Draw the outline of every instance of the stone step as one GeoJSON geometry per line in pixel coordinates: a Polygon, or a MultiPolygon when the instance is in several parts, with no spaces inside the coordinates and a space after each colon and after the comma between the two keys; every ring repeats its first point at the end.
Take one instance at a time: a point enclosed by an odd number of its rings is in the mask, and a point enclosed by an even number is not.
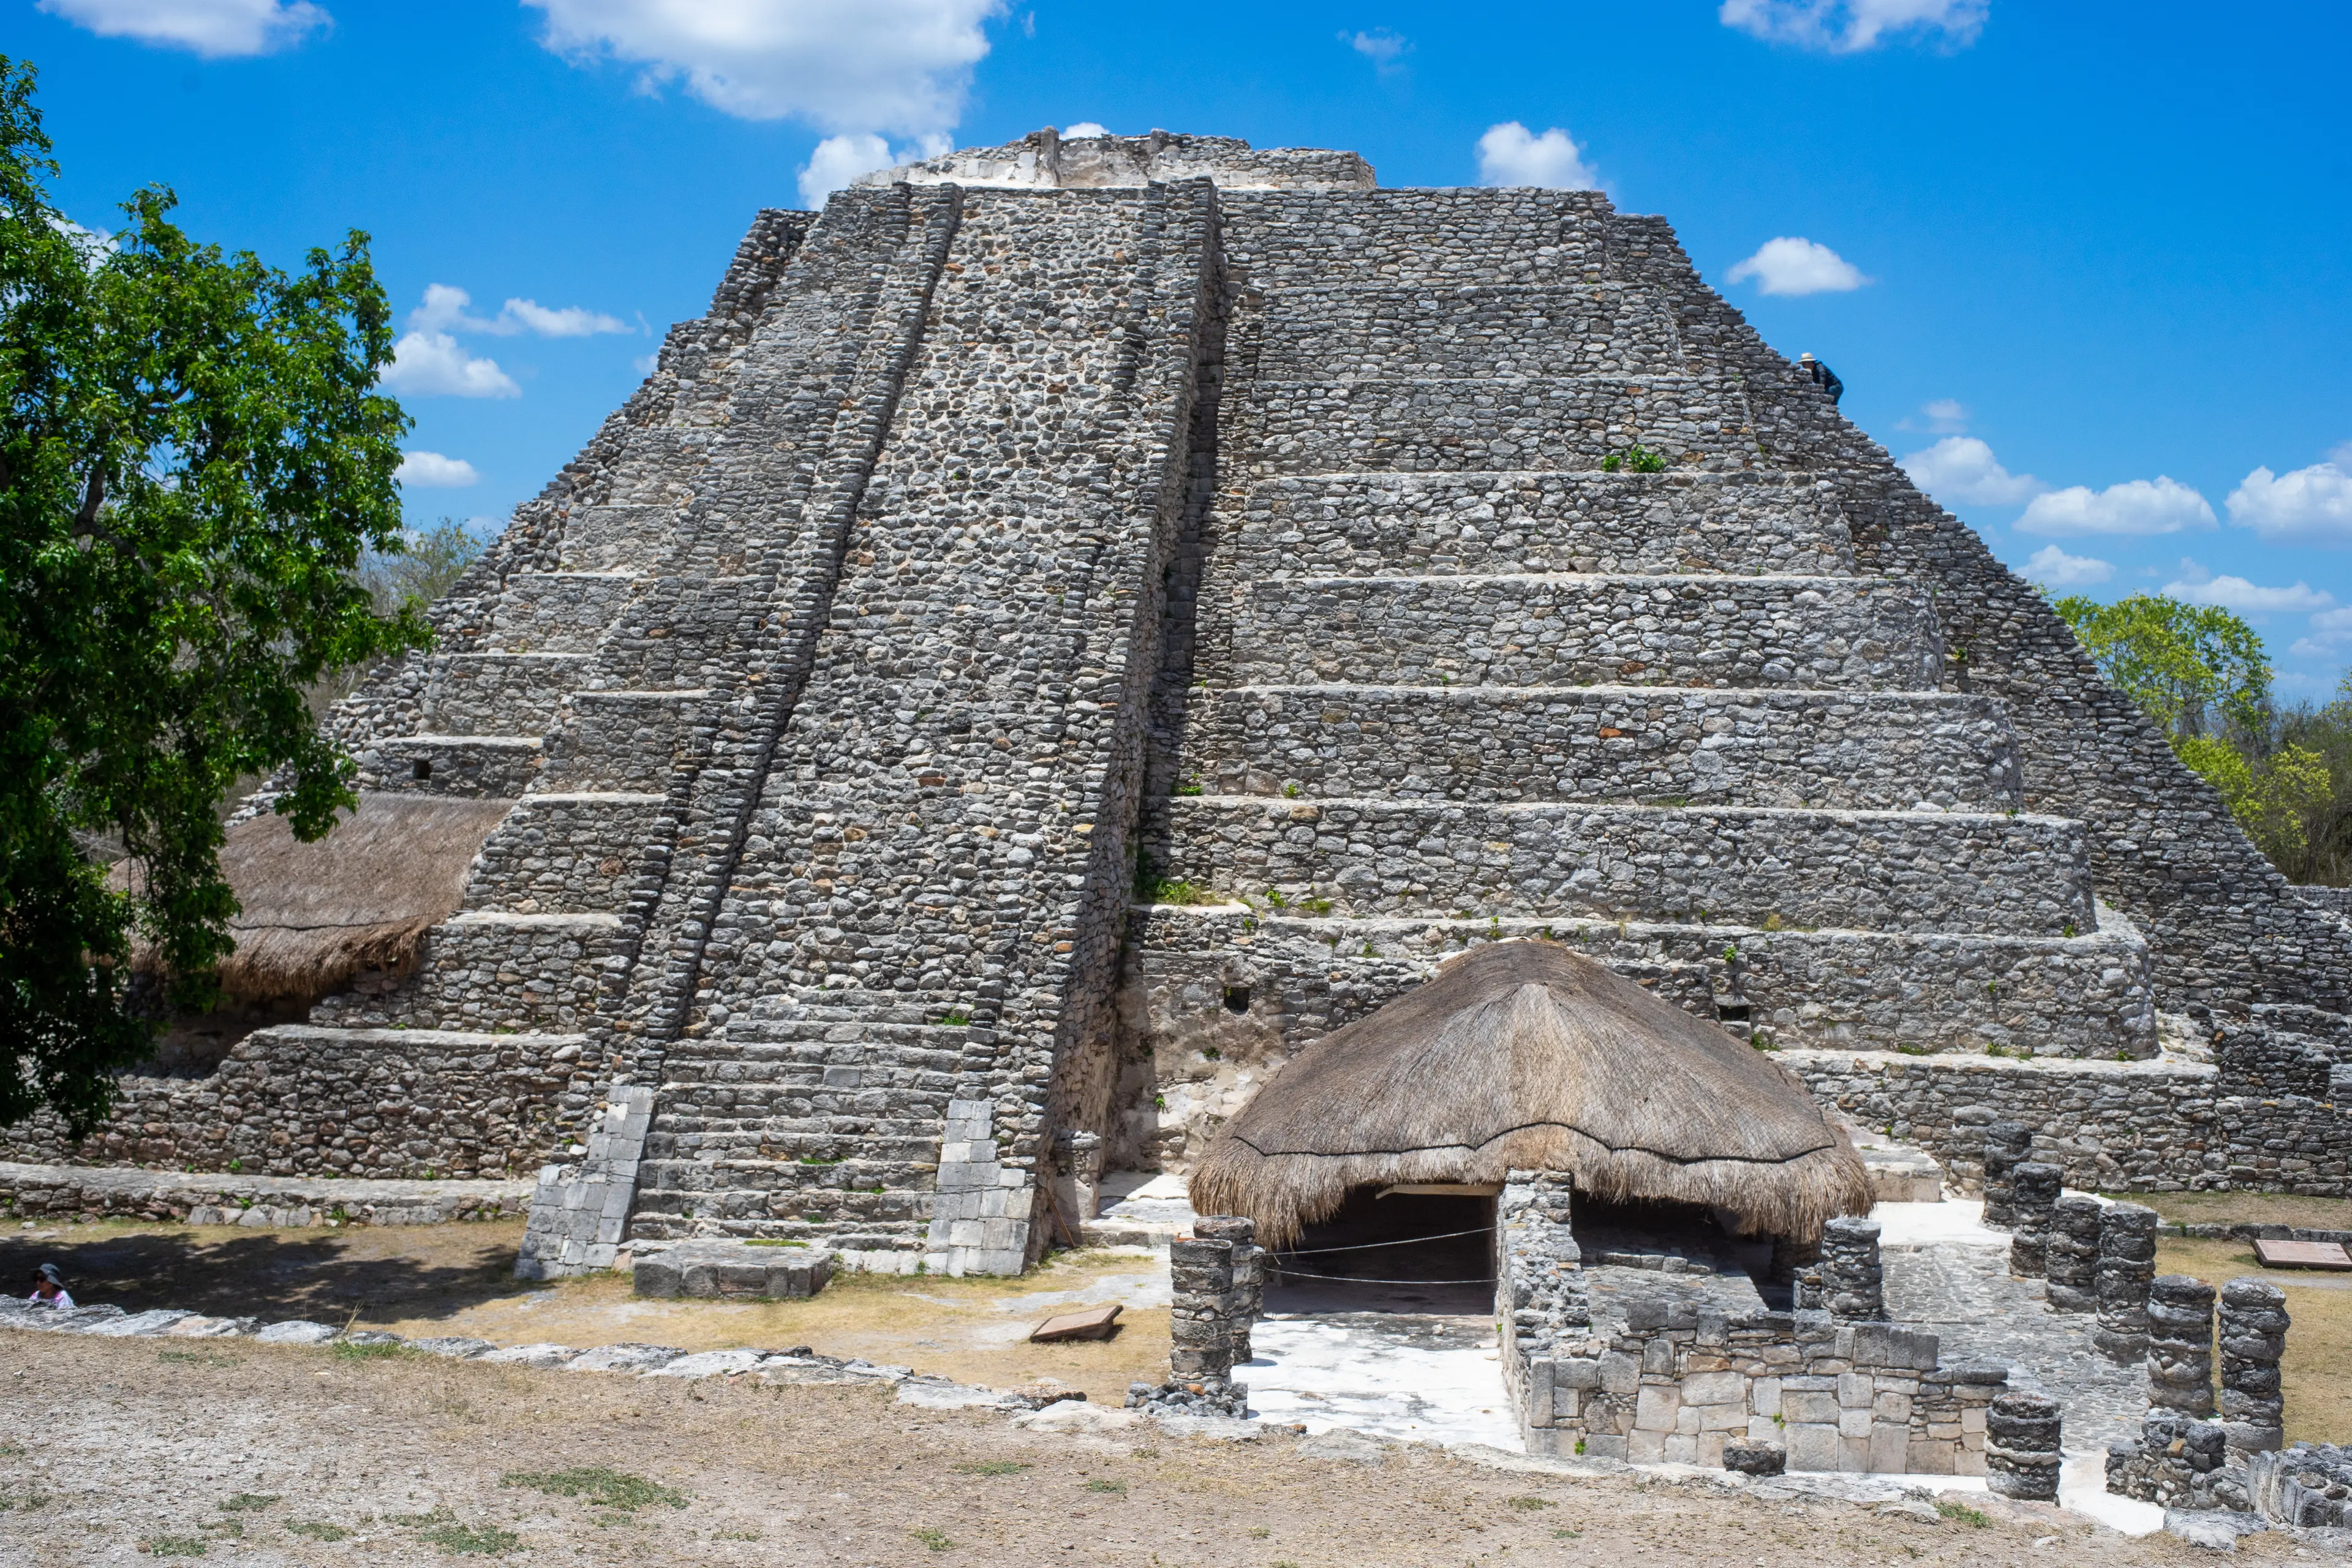
{"type": "Polygon", "coordinates": [[[583,653],[481,653],[433,656],[423,696],[420,731],[430,733],[457,735],[530,735],[544,733],[562,700],[587,674],[593,661],[583,653]]]}
{"type": "Polygon", "coordinates": [[[523,795],[541,773],[544,746],[541,736],[416,734],[385,737],[355,754],[360,789],[373,791],[402,791],[467,797],[515,798],[523,795]]]}
{"type": "Polygon", "coordinates": [[[667,1058],[673,1064],[705,1064],[819,1061],[840,1056],[861,1057],[877,1047],[953,1055],[975,1034],[970,1026],[895,1021],[885,1016],[866,1016],[841,1007],[836,1017],[772,1019],[741,1011],[730,1014],[720,1027],[680,1038],[671,1048],[667,1058]]]}
{"type": "Polygon", "coordinates": [[[2014,734],[1997,701],[1987,697],[1931,692],[1684,690],[1657,687],[1515,688],[1457,686],[1445,689],[1323,685],[1244,687],[1196,694],[1188,719],[1186,750],[1194,782],[1211,794],[1499,802],[1632,801],[1857,809],[1906,809],[1925,801],[1946,809],[2002,810],[2023,803],[2014,734]]]}
{"type": "Polygon", "coordinates": [[[1533,572],[1846,575],[1854,570],[1849,526],[1826,486],[1806,476],[1779,472],[1635,474],[1595,469],[1432,474],[1363,472],[1258,479],[1223,506],[1232,532],[1236,575],[1249,580],[1298,575],[1425,575],[1533,572]]]}
{"type": "Polygon", "coordinates": [[[652,793],[605,792],[572,794],[541,793],[526,795],[485,844],[470,873],[465,900],[467,910],[522,913],[607,913],[624,907],[642,872],[646,847],[660,840],[659,817],[667,797],[652,793]]]}
{"type": "Polygon", "coordinates": [[[593,1016],[600,975],[622,932],[618,913],[520,914],[499,911],[464,911],[429,931],[415,972],[404,975],[366,974],[351,989],[317,1004],[311,1020],[320,1025],[415,1028],[569,1031],[582,1027],[593,1016]]]}
{"type": "Polygon", "coordinates": [[[568,519],[558,558],[566,573],[645,572],[653,569],[669,551],[679,509],[667,505],[609,505],[576,509],[568,519]]]}
{"type": "Polygon", "coordinates": [[[1586,193],[1529,190],[1507,192],[1402,188],[1365,192],[1254,194],[1226,209],[1219,226],[1225,255],[1235,277],[1271,294],[1286,288],[1350,284],[1462,286],[1601,280],[1607,263],[1607,225],[1597,197],[1586,193]]]}
{"type": "Polygon", "coordinates": [[[1635,378],[1412,378],[1258,383],[1251,390],[1246,423],[1246,470],[1251,477],[1339,471],[1446,472],[1558,468],[1597,469],[1611,454],[1625,454],[1637,444],[1661,454],[1672,471],[1756,469],[1765,461],[1727,384],[1687,375],[1635,378]]]}
{"type": "Polygon", "coordinates": [[[837,1192],[830,1189],[782,1190],[720,1185],[687,1188],[648,1184],[641,1181],[630,1221],[630,1235],[657,1239],[698,1233],[714,1224],[724,1225],[726,1234],[786,1239],[822,1238],[827,1246],[847,1250],[887,1246],[924,1235],[933,1197],[928,1191],[885,1186],[884,1192],[837,1192]]]}
{"type": "Polygon", "coordinates": [[[1238,684],[1470,684],[1508,686],[1651,685],[1930,690],[1939,685],[1943,660],[1940,626],[1926,592],[1907,582],[1853,578],[1461,574],[1430,578],[1307,578],[1244,584],[1236,591],[1229,669],[1216,677],[1238,684]]]}
{"type": "Polygon", "coordinates": [[[571,792],[666,792],[691,732],[714,694],[701,688],[662,690],[580,690],[573,693],[558,731],[550,737],[544,784],[571,792]]]}
{"type": "Polygon", "coordinates": [[[1257,331],[1255,374],[1271,380],[1486,375],[1577,376],[1683,374],[1686,369],[1672,319],[1652,290],[1614,284],[1569,284],[1431,289],[1356,285],[1287,289],[1267,296],[1257,331]]]}
{"type": "Polygon", "coordinates": [[[1990,1049],[2085,1059],[2152,1057],[2158,1049],[2147,945],[2128,919],[2100,904],[2095,926],[2074,937],[1762,928],[1755,923],[1553,920],[1514,915],[1475,920],[1379,917],[1345,920],[1270,910],[1261,897],[1256,905],[1138,905],[1129,927],[1141,1045],[1162,1062],[1189,1061],[1203,1080],[1349,1023],[1428,977],[1441,963],[1486,940],[1552,939],[1637,981],[1695,1015],[1753,1032],[1759,1045],[1811,1048],[1983,1055],[1990,1049]]]}
{"type": "Polygon", "coordinates": [[[488,647],[502,652],[592,652],[633,595],[639,579],[628,573],[520,573],[509,575],[496,604],[485,638],[488,647]]]}
{"type": "Polygon", "coordinates": [[[2080,822],[2023,814],[1839,812],[1708,806],[1437,805],[1371,799],[1274,801],[1253,797],[1205,796],[1171,800],[1165,877],[1222,895],[1245,894],[1271,907],[1270,889],[1293,906],[1339,915],[1525,915],[1565,919],[1670,919],[1890,930],[2056,934],[2094,926],[2087,838],[2080,822]]]}

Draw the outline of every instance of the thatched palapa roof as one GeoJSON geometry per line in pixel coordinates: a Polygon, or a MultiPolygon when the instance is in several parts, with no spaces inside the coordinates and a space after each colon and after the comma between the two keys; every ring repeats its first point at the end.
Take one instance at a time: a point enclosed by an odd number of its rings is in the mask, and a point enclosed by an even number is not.
{"type": "Polygon", "coordinates": [[[1868,1179],[1853,1148],[1802,1087],[1764,1055],[1593,962],[1548,942],[1487,943],[1450,963],[1427,983],[1307,1047],[1224,1128],[1190,1182],[1195,1211],[1251,1215],[1266,1243],[1279,1246],[1338,1210],[1351,1187],[1407,1183],[1498,1183],[1514,1168],[1569,1173],[1580,1189],[1610,1199],[1665,1199],[1720,1206],[1738,1215],[1748,1230],[1810,1237],[1833,1215],[1868,1212],[1868,1179]]]}
{"type": "Polygon", "coordinates": [[[295,839],[288,818],[268,813],[232,826],[220,854],[221,866],[243,908],[230,924],[237,948],[219,967],[224,994],[232,1002],[312,1000],[333,992],[361,969],[402,967],[413,960],[425,931],[459,908],[469,867],[486,837],[514,805],[512,801],[363,792],[355,815],[339,820],[324,837],[309,845],[295,839]]]}

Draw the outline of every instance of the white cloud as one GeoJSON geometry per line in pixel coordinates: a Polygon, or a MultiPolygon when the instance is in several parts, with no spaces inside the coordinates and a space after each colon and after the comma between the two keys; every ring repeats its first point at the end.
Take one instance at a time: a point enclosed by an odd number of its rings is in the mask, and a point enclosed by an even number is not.
{"type": "Polygon", "coordinates": [[[1491,187],[1525,186],[1557,189],[1587,190],[1601,188],[1597,173],[1581,159],[1584,149],[1574,143],[1567,131],[1552,127],[1539,136],[1531,134],[1520,122],[1496,123],[1483,134],[1477,144],[1480,185],[1491,187]]]}
{"type": "Polygon", "coordinates": [[[2310,636],[2293,644],[2289,650],[2291,656],[2298,658],[2324,658],[2335,656],[2347,644],[2352,644],[2352,606],[2330,609],[2313,616],[2309,621],[2310,636]]]}
{"type": "Polygon", "coordinates": [[[1758,279],[1760,292],[1767,295],[1802,296],[1822,292],[1851,291],[1873,281],[1830,247],[1800,237],[1779,237],[1767,241],[1752,256],[1734,265],[1727,275],[1729,281],[1738,282],[1751,277],[1758,279]]]}
{"type": "Polygon", "coordinates": [[[304,0],[39,0],[38,8],[103,37],[128,37],[151,45],[185,49],[208,58],[264,55],[299,44],[309,33],[332,26],[330,13],[304,0]]]}
{"type": "Polygon", "coordinates": [[[396,342],[394,361],[384,368],[381,378],[383,385],[403,395],[501,398],[520,396],[520,388],[492,359],[470,357],[452,335],[440,331],[411,331],[396,342]]]}
{"type": "Polygon", "coordinates": [[[523,0],[546,15],[542,45],[578,62],[609,58],[643,66],[639,85],[648,92],[681,77],[693,95],[725,113],[747,120],[804,119],[829,132],[897,132],[917,135],[945,131],[959,120],[972,68],[990,49],[982,24],[1003,12],[1003,0],[523,0]]]}
{"type": "Polygon", "coordinates": [[[629,325],[612,316],[580,307],[547,309],[528,299],[510,298],[504,302],[499,318],[490,330],[503,334],[527,331],[544,338],[569,338],[632,331],[629,325]]]}
{"type": "Polygon", "coordinates": [[[819,142],[799,174],[798,184],[803,204],[811,209],[822,207],[830,195],[849,185],[864,174],[927,158],[940,156],[950,150],[950,139],[940,133],[925,138],[919,145],[900,147],[895,153],[884,138],[874,133],[831,135],[819,142]]]}
{"type": "Polygon", "coordinates": [[[2015,526],[2020,531],[2051,536],[2105,535],[2156,535],[2218,525],[2212,508],[2197,490],[2161,475],[2156,480],[2132,480],[2095,491],[2079,485],[2035,496],[2015,526]]]}
{"type": "Polygon", "coordinates": [[[1966,431],[1970,411],[1957,400],[1946,398],[1934,400],[1923,405],[1921,412],[1927,416],[1928,431],[1940,435],[1958,434],[1966,431]]]}
{"type": "Polygon", "coordinates": [[[1997,459],[1989,445],[1978,437],[1953,436],[1901,459],[1899,465],[1921,489],[1945,504],[2013,505],[2041,494],[2048,487],[2031,475],[2011,474],[1997,459]]]}
{"type": "Polygon", "coordinates": [[[2257,467],[2225,500],[2232,523],[2252,529],[2263,540],[2275,542],[2340,545],[2352,543],[2352,473],[2343,462],[2326,461],[2278,476],[2266,467],[2257,467]]]}
{"type": "Polygon", "coordinates": [[[2301,580],[2288,587],[2267,587],[2235,575],[2212,576],[2194,560],[2184,558],[2180,563],[2179,576],[2162,586],[2161,594],[2191,604],[2215,605],[2240,612],[2308,612],[2326,610],[2336,603],[2330,594],[2313,589],[2301,580]]]}
{"type": "Polygon", "coordinates": [[[2103,584],[2114,577],[2114,564],[2102,559],[2072,555],[2052,543],[2028,557],[2027,569],[2032,581],[2049,587],[2078,587],[2103,584]]]}
{"type": "Polygon", "coordinates": [[[1090,121],[1080,121],[1062,129],[1058,134],[1065,140],[1090,139],[1107,136],[1111,133],[1100,123],[1090,121]]]}
{"type": "Polygon", "coordinates": [[[1895,35],[1912,33],[1938,41],[1947,48],[1965,47],[1975,41],[1986,20],[1990,0],[1724,0],[1717,13],[1722,23],[1763,39],[1841,54],[1872,49],[1895,35]]]}
{"type": "Polygon", "coordinates": [[[1338,36],[1357,52],[1371,60],[1383,75],[1400,68],[1399,59],[1412,47],[1408,39],[1385,28],[1376,28],[1368,32],[1360,31],[1352,34],[1343,31],[1338,36]]]}
{"type": "Polygon", "coordinates": [[[469,314],[470,295],[461,288],[436,283],[426,285],[422,304],[409,313],[410,327],[427,332],[460,331],[508,336],[529,332],[546,338],[583,337],[603,333],[626,333],[633,329],[614,317],[581,307],[549,309],[524,298],[508,298],[497,317],[485,319],[469,314]]]}
{"type": "Polygon", "coordinates": [[[395,477],[404,486],[449,489],[470,487],[478,481],[479,475],[469,462],[427,450],[412,450],[404,454],[395,477]]]}

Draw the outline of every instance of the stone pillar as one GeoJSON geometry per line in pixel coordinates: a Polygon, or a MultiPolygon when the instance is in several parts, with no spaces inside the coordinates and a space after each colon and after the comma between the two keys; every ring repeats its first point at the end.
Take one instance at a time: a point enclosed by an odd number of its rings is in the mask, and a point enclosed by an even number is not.
{"type": "Polygon", "coordinates": [[[2023,1124],[2012,1121],[1997,1121],[1985,1128],[1982,1159],[1983,1225],[1996,1230],[2010,1230],[2015,1226],[2011,1194],[2011,1173],[2015,1166],[2030,1158],[2032,1135],[2023,1124]]]}
{"type": "Polygon", "coordinates": [[[1880,1247],[1881,1227],[1876,1221],[1841,1215],[1826,1223],[1822,1250],[1822,1307],[1840,1322],[1885,1321],[1880,1247]]]}
{"type": "Polygon", "coordinates": [[[2042,1277],[2045,1272],[2047,1241],[2054,1208],[2063,1190],[2063,1170],[2059,1165],[2029,1161],[2017,1164],[2011,1173],[2011,1219],[2014,1235],[2010,1261],[2011,1274],[2020,1278],[2042,1277]]]}
{"type": "Polygon", "coordinates": [[[1232,1284],[1227,1318],[1230,1331],[1231,1364],[1239,1365],[1253,1360],[1252,1328],[1263,1307],[1263,1250],[1255,1245],[1255,1221],[1242,1216],[1220,1215],[1200,1217],[1193,1226],[1194,1235],[1201,1239],[1227,1241],[1232,1247],[1232,1284]]]}
{"type": "Polygon", "coordinates": [[[1234,1242],[1196,1237],[1180,1238],[1171,1243],[1171,1260],[1172,1291],[1171,1373],[1178,1384],[1226,1379],[1233,1363],[1229,1307],[1234,1287],[1234,1242]]]}
{"type": "Polygon", "coordinates": [[[2030,1393],[2009,1393],[1992,1400],[1987,1415],[1986,1471],[1988,1489],[1995,1494],[2021,1500],[2056,1501],[2061,1463],[2061,1415],[2058,1405],[2047,1396],[2030,1393]]]}
{"type": "Polygon", "coordinates": [[[2081,1194],[2061,1196],[2054,1207],[2045,1248],[2049,1306],[2056,1311],[2088,1312],[2098,1309],[2097,1277],[2104,1204],[2095,1197],[2081,1194]]]}
{"type": "Polygon", "coordinates": [[[2212,1392],[2212,1321],[2216,1292],[2210,1285],[2186,1275],[2165,1275],[2152,1280],[2147,1304],[2148,1346],[2147,1360],[2151,1405],[2200,1418],[2210,1417],[2215,1411],[2212,1392]]]}
{"type": "Polygon", "coordinates": [[[2277,1449],[2283,1446],[2283,1393],[2279,1366],[2290,1321],[2283,1291],[2260,1279],[2241,1276],[2227,1282],[2221,1291],[2220,1328],[2221,1368],[2221,1414],[2231,1449],[2250,1453],[2277,1449]]]}
{"type": "Polygon", "coordinates": [[[2095,1349],[2117,1365],[2144,1364],[2147,1352],[2147,1300],[2154,1274],[2155,1236],[2159,1218],[2154,1211],[2139,1205],[2118,1203],[2106,1205],[2100,1217],[2099,1257],[2097,1267],[2098,1325],[2093,1335],[2095,1349]]]}

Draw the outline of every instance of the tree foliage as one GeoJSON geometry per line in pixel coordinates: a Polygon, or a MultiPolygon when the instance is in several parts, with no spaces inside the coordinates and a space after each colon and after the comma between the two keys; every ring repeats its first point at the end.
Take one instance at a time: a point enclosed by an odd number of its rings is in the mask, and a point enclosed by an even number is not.
{"type": "Polygon", "coordinates": [[[152,1026],[127,997],[133,942],[150,945],[176,1009],[206,1005],[236,903],[219,868],[218,799],[241,774],[278,773],[278,805],[301,837],[318,838],[353,796],[351,763],[313,726],[303,694],[327,672],[420,644],[426,629],[413,606],[379,616],[356,574],[362,552],[401,550],[395,470],[405,416],[374,384],[393,349],[389,308],[359,232],[289,275],[191,238],[172,222],[173,194],[149,186],[124,202],[125,227],[109,238],[78,227],[51,207],[44,183],[57,173],[26,66],[0,56],[0,1123],[51,1104],[78,1136],[106,1114],[113,1071],[146,1054],[152,1026]],[[112,879],[100,843],[125,857],[112,879]]]}
{"type": "Polygon", "coordinates": [[[2271,696],[2272,671],[2259,635],[2241,618],[2221,607],[2191,605],[2162,595],[2137,595],[2105,606],[2080,595],[2059,600],[2054,606],[2111,683],[2132,698],[2162,730],[2180,760],[2213,785],[2250,839],[2291,881],[2343,880],[2352,795],[2352,701],[2342,698],[2326,709],[2276,712],[2271,696]]]}

